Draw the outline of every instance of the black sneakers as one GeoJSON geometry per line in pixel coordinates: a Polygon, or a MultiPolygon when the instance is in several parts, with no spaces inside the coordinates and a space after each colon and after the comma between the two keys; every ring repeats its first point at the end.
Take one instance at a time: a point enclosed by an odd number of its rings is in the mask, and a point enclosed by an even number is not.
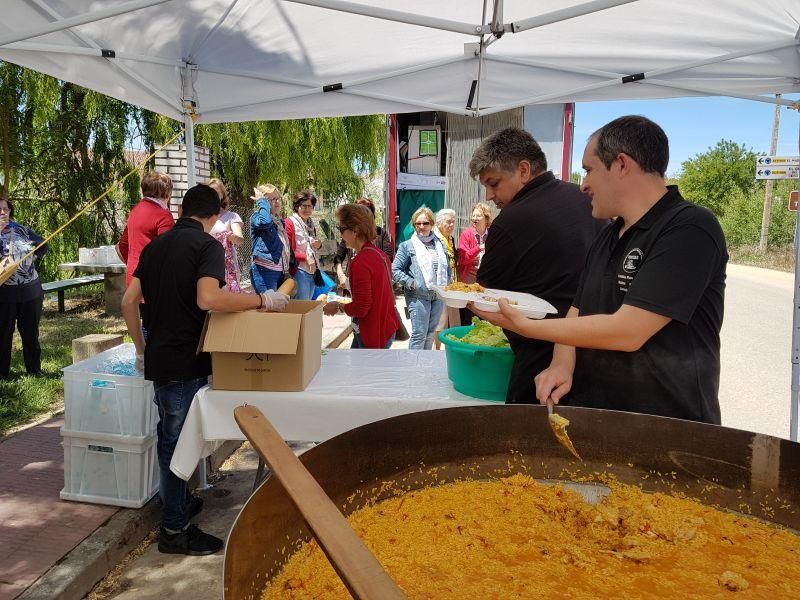
{"type": "Polygon", "coordinates": [[[216,537],[203,532],[196,525],[192,524],[185,530],[175,534],[169,534],[162,528],[160,532],[160,538],[158,546],[159,552],[169,554],[179,554],[195,556],[209,555],[218,552],[223,546],[223,541],[216,537]]]}

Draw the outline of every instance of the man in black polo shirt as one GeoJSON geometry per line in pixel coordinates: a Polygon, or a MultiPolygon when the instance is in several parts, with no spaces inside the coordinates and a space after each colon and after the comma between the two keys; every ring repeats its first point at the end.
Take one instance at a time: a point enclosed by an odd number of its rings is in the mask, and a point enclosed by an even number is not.
{"type": "Polygon", "coordinates": [[[666,186],[664,176],[668,162],[668,139],[660,127],[642,116],[625,116],[610,122],[591,136],[582,160],[586,175],[581,188],[592,198],[593,214],[599,218],[617,217],[592,245],[573,305],[565,319],[530,321],[502,300],[500,315],[485,314],[481,316],[525,336],[557,343],[551,366],[536,377],[537,398],[543,403],[549,398],[556,402],[572,388],[569,403],[574,405],[639,412],[719,424],[719,333],[722,324],[727,253],[724,236],[715,216],[708,210],[683,200],[675,186],[666,186]]]}
{"type": "Polygon", "coordinates": [[[210,187],[198,184],[186,192],[182,206],[182,216],[171,230],[153,239],[143,250],[136,270],[122,301],[122,312],[139,356],[144,355],[145,379],[153,381],[159,414],[157,451],[160,470],[160,494],[162,501],[161,533],[158,550],[164,553],[202,555],[214,553],[222,547],[223,541],[203,532],[188,521],[202,509],[202,499],[190,496],[186,482],[172,473],[169,467],[176,444],[195,393],[208,382],[211,366],[209,354],[196,352],[207,311],[283,310],[289,301],[286,295],[269,291],[261,295],[237,294],[225,291],[224,248],[208,233],[216,222],[220,211],[219,195],[210,187]],[[145,345],[139,318],[139,304],[143,297],[148,304],[148,339],[145,345]]]}
{"type": "MultiPolygon", "coordinates": [[[[492,223],[486,240],[485,251],[476,279],[484,287],[535,294],[553,304],[558,310],[559,316],[564,316],[571,305],[588,249],[597,234],[605,223],[592,218],[590,200],[576,185],[556,179],[547,168],[546,158],[539,145],[529,133],[517,128],[509,128],[491,135],[476,150],[469,164],[471,177],[479,177],[486,190],[486,199],[494,202],[501,211],[492,223]]],[[[553,344],[548,341],[526,339],[511,332],[507,332],[515,357],[507,398],[507,403],[532,403],[536,401],[534,376],[548,367],[552,358],[553,344]]]]}

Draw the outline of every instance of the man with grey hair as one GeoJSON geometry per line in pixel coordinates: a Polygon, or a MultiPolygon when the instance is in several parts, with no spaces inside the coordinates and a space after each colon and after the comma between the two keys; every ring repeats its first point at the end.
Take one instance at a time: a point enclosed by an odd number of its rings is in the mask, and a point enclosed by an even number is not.
{"type": "MultiPolygon", "coordinates": [[[[547,168],[546,158],[539,145],[527,131],[509,127],[490,136],[475,151],[469,165],[471,175],[480,179],[486,190],[486,199],[492,201],[501,211],[498,217],[493,221],[486,240],[484,256],[477,274],[477,281],[486,287],[533,294],[546,300],[557,308],[559,316],[564,316],[571,305],[589,247],[604,223],[592,218],[590,199],[574,184],[556,179],[547,168]]],[[[554,346],[551,341],[531,340],[507,330],[515,357],[506,402],[511,403],[536,403],[535,376],[549,366],[554,346]]]]}
{"type": "Polygon", "coordinates": [[[718,424],[721,418],[718,397],[720,366],[720,332],[723,315],[726,265],[728,258],[723,232],[713,212],[682,199],[676,186],[666,186],[665,176],[669,155],[667,135],[658,125],[642,116],[626,116],[613,120],[591,136],[583,156],[584,179],[581,187],[591,198],[594,217],[616,219],[599,234],[590,250],[568,318],[530,321],[501,299],[501,313],[480,313],[484,318],[524,336],[556,343],[552,364],[536,377],[537,400],[558,402],[568,391],[571,405],[645,413],[718,424]]]}

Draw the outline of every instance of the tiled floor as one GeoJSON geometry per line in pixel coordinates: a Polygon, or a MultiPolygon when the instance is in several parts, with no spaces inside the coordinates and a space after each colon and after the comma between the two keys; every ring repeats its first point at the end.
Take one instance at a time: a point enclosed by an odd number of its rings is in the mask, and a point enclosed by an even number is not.
{"type": "Polygon", "coordinates": [[[56,418],[21,432],[0,443],[0,600],[10,600],[16,597],[80,542],[112,516],[118,508],[61,501],[58,495],[64,484],[63,452],[59,430],[63,425],[63,418],[56,418]]]}

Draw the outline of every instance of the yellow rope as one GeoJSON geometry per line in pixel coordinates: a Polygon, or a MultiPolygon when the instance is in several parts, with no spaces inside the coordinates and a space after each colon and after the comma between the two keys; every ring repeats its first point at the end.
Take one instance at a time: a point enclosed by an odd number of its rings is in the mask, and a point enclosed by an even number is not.
{"type": "Polygon", "coordinates": [[[182,128],[175,135],[146,157],[141,163],[115,182],[110,185],[108,189],[95,199],[90,202],[82,209],[58,228],[18,261],[3,266],[0,272],[0,286],[18,269],[20,264],[29,257],[83,214],[95,205],[125,181],[129,177],[133,174],[139,171],[159,152],[165,147],[177,139],[183,132],[182,128]]]}

